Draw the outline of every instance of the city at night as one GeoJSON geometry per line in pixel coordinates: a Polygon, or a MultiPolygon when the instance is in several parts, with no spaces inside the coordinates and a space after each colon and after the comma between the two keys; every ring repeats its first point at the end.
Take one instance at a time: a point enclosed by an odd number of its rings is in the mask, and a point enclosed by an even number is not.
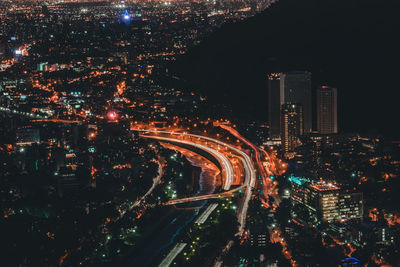
{"type": "Polygon", "coordinates": [[[9,267],[140,267],[144,266],[254,267],[391,267],[400,266],[400,128],[399,124],[400,30],[400,2],[395,0],[0,0],[0,266],[9,267]]]}

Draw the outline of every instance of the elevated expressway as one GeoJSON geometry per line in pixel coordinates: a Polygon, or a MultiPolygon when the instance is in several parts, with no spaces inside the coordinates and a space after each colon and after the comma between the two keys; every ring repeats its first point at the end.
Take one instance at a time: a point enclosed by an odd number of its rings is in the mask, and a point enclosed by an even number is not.
{"type": "Polygon", "coordinates": [[[196,147],[205,151],[216,157],[221,166],[223,174],[223,189],[228,191],[217,194],[190,197],[178,200],[172,200],[166,204],[175,204],[199,200],[209,199],[227,196],[231,196],[236,191],[244,188],[244,195],[238,209],[237,217],[239,225],[238,234],[241,235],[244,229],[249,202],[256,180],[256,173],[251,159],[249,155],[237,148],[216,139],[204,136],[186,133],[160,130],[140,129],[131,129],[140,132],[142,137],[147,138],[170,142],[179,143],[196,147]],[[242,161],[244,172],[244,181],[242,185],[235,189],[229,190],[234,180],[234,173],[231,163],[225,154],[211,147],[215,144],[219,146],[233,151],[242,161]],[[184,138],[188,138],[190,140],[185,140],[184,138]],[[212,144],[208,144],[209,141],[212,144]]]}
{"type": "MultiPolygon", "coordinates": [[[[258,147],[249,141],[239,134],[240,133],[230,126],[222,123],[215,123],[214,125],[219,127],[227,131],[248,146],[254,151],[255,162],[257,163],[258,170],[263,182],[263,188],[264,196],[266,200],[271,196],[275,199],[274,208],[276,208],[278,203],[280,203],[279,195],[275,192],[276,190],[275,186],[269,176],[277,173],[276,169],[275,164],[276,159],[272,159],[268,152],[263,149],[258,148],[258,147]],[[270,165],[269,166],[265,166],[262,164],[261,153],[267,158],[270,165]]],[[[264,205],[269,206],[264,200],[263,202],[264,205]]]]}
{"type": "Polygon", "coordinates": [[[141,137],[163,141],[175,143],[183,144],[197,148],[204,151],[208,153],[215,158],[218,162],[220,166],[222,172],[223,180],[223,190],[229,190],[232,185],[234,178],[234,173],[232,165],[228,158],[220,152],[214,149],[201,144],[196,143],[184,140],[180,140],[175,138],[170,138],[158,136],[148,135],[142,135],[141,137]]]}

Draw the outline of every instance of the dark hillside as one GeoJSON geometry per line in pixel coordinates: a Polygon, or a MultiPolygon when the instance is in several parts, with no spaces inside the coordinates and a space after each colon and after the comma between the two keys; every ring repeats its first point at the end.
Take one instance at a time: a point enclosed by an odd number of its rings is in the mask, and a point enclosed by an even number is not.
{"type": "Polygon", "coordinates": [[[396,94],[399,90],[400,50],[400,4],[390,0],[282,0],[257,16],[240,23],[225,25],[214,33],[210,37],[179,60],[172,68],[180,76],[190,81],[204,92],[216,103],[227,103],[232,106],[237,116],[245,116],[267,120],[267,96],[265,74],[269,72],[308,69],[312,72],[314,87],[325,82],[337,87],[339,91],[339,127],[344,131],[375,132],[389,132],[399,137],[399,132],[392,129],[397,122],[399,99],[396,94]]]}

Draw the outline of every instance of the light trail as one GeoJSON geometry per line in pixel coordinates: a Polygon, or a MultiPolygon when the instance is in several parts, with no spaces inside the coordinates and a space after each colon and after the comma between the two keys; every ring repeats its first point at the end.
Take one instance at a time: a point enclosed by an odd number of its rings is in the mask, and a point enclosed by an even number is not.
{"type": "MultiPolygon", "coordinates": [[[[243,200],[238,210],[237,216],[239,225],[238,233],[241,237],[244,231],[249,203],[256,180],[256,175],[250,158],[247,154],[240,150],[230,145],[215,139],[203,136],[198,135],[175,132],[162,131],[141,129],[134,129],[140,132],[145,132],[162,133],[172,135],[178,135],[192,137],[210,141],[217,144],[227,147],[239,154],[242,158],[243,165],[245,173],[245,179],[243,187],[246,187],[243,200]]],[[[230,249],[234,242],[233,240],[230,240],[224,250],[224,251],[228,251],[230,249]]],[[[215,265],[222,264],[219,257],[215,265]]]]}
{"type": "Polygon", "coordinates": [[[155,161],[158,165],[158,175],[154,178],[153,179],[153,183],[151,187],[143,196],[139,201],[143,201],[154,189],[159,183],[164,173],[163,170],[163,168],[160,162],[159,161],[155,161]]]}
{"type": "Polygon", "coordinates": [[[177,255],[186,247],[187,243],[177,243],[174,247],[164,259],[159,265],[159,267],[166,267],[170,266],[170,265],[177,255]]]}
{"type": "Polygon", "coordinates": [[[270,170],[266,170],[262,163],[261,156],[259,150],[259,148],[239,134],[239,132],[233,128],[227,125],[219,123],[216,123],[216,125],[223,129],[227,131],[240,140],[248,146],[253,150],[255,154],[255,158],[257,163],[260,175],[264,184],[263,188],[264,192],[264,196],[268,199],[268,195],[269,191],[268,188],[271,182],[270,178],[267,173],[270,170]]]}
{"type": "Polygon", "coordinates": [[[121,218],[125,215],[127,211],[131,211],[134,207],[140,206],[145,200],[146,198],[154,189],[159,183],[161,178],[163,175],[163,169],[162,164],[158,161],[155,162],[158,164],[158,172],[157,176],[153,178],[153,183],[151,187],[141,198],[137,200],[131,205],[129,207],[127,210],[123,210],[120,215],[119,218],[121,218]]]}
{"type": "Polygon", "coordinates": [[[245,226],[248,204],[252,194],[252,189],[254,188],[256,180],[256,175],[250,157],[245,153],[237,148],[216,139],[199,135],[191,134],[176,132],[172,132],[160,130],[138,129],[132,129],[140,132],[145,132],[158,133],[172,135],[178,135],[198,138],[216,143],[226,147],[234,151],[240,155],[244,159],[242,159],[245,171],[245,181],[244,185],[246,186],[246,190],[245,190],[243,203],[238,213],[238,220],[239,224],[238,234],[242,235],[245,226]]]}
{"type": "Polygon", "coordinates": [[[232,165],[230,161],[221,153],[213,149],[203,145],[188,141],[171,138],[156,136],[150,136],[142,135],[142,137],[147,138],[160,140],[178,143],[186,144],[200,149],[207,152],[217,159],[221,166],[223,177],[225,177],[224,182],[223,189],[225,190],[229,190],[233,182],[234,178],[234,173],[232,165]]]}
{"type": "Polygon", "coordinates": [[[196,219],[195,223],[198,224],[203,224],[218,205],[219,204],[214,203],[210,205],[209,205],[205,211],[196,219]]]}
{"type": "MultiPolygon", "coordinates": [[[[159,142],[164,148],[176,151],[176,152],[180,153],[190,162],[192,166],[198,167],[202,170],[199,175],[199,188],[195,195],[202,195],[215,193],[216,186],[222,186],[222,174],[220,168],[216,164],[206,157],[199,154],[187,148],[185,148],[178,144],[174,144],[165,142],[159,142]]],[[[234,176],[237,176],[237,173],[234,173],[234,176]]]]}
{"type": "Polygon", "coordinates": [[[232,189],[228,191],[220,193],[210,194],[198,196],[183,198],[179,199],[171,200],[165,203],[164,205],[172,205],[184,203],[192,202],[196,201],[212,199],[224,197],[230,197],[234,196],[234,193],[244,188],[245,186],[245,184],[234,189],[232,189]]]}
{"type": "Polygon", "coordinates": [[[42,119],[46,119],[49,117],[43,116],[39,116],[41,115],[31,113],[29,112],[25,112],[8,108],[4,107],[0,107],[0,111],[1,111],[14,114],[16,115],[25,116],[31,118],[42,119]]]}
{"type": "MultiPolygon", "coordinates": [[[[216,126],[218,126],[227,131],[253,149],[260,174],[262,178],[263,184],[264,197],[268,200],[269,196],[273,197],[275,201],[273,207],[274,211],[280,202],[279,195],[276,193],[275,186],[269,175],[278,174],[274,160],[270,157],[269,153],[264,150],[259,148],[251,142],[249,141],[239,134],[239,132],[233,128],[225,124],[215,123],[216,126]],[[273,169],[272,171],[269,167],[263,165],[262,163],[260,151],[263,153],[268,160],[269,164],[273,169]]],[[[270,205],[263,200],[261,201],[266,208],[270,205]]]]}
{"type": "Polygon", "coordinates": [[[54,118],[50,119],[46,119],[32,120],[35,122],[52,122],[56,123],[67,124],[82,123],[82,121],[75,120],[71,120],[59,119],[54,118]]]}
{"type": "Polygon", "coordinates": [[[281,229],[278,227],[270,231],[270,239],[271,243],[280,243],[282,247],[282,253],[286,259],[290,261],[290,262],[293,267],[298,267],[298,265],[293,258],[292,255],[291,251],[288,248],[288,246],[285,240],[283,239],[281,229]]]}

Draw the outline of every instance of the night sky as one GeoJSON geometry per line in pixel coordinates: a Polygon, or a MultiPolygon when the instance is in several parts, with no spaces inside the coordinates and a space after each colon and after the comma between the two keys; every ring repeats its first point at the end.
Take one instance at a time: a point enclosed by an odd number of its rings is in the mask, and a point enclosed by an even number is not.
{"type": "Polygon", "coordinates": [[[399,40],[398,35],[400,23],[398,17],[400,6],[396,1],[381,1],[331,0],[327,1],[311,0],[300,1],[292,0],[283,0],[259,15],[243,22],[225,25],[187,55],[179,60],[175,67],[177,72],[185,77],[211,97],[217,103],[226,103],[232,106],[237,116],[267,120],[267,92],[265,75],[270,72],[297,70],[310,70],[313,75],[313,91],[318,85],[327,84],[338,88],[339,122],[339,131],[344,132],[379,133],[399,138],[399,128],[396,117],[398,113],[398,99],[396,92],[399,88],[398,82],[399,64],[399,40]]]}

